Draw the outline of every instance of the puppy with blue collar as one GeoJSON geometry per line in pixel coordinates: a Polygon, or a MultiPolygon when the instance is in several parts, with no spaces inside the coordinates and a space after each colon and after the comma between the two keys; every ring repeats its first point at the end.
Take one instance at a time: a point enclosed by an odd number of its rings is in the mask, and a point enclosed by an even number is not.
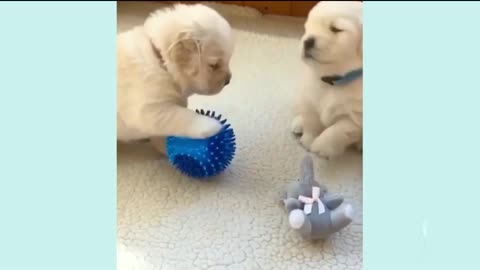
{"type": "Polygon", "coordinates": [[[333,159],[343,154],[348,147],[355,146],[362,150],[363,125],[363,2],[351,1],[321,1],[310,11],[305,26],[305,32],[301,41],[301,53],[302,61],[307,65],[298,96],[292,127],[292,132],[300,136],[300,142],[307,150],[327,159],[333,159]]]}

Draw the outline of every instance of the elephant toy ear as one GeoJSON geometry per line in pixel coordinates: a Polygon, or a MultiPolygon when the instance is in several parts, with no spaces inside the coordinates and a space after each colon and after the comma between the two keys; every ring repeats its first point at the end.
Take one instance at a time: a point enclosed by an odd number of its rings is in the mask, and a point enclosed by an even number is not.
{"type": "Polygon", "coordinates": [[[313,184],[315,175],[314,174],[314,166],[312,157],[310,155],[306,155],[303,159],[301,165],[300,171],[301,177],[301,181],[303,181],[305,183],[309,183],[313,184]]]}

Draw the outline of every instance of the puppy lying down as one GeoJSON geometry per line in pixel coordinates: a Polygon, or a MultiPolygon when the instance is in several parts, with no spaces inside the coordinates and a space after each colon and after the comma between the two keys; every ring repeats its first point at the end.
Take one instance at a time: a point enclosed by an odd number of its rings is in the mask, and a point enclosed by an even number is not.
{"type": "Polygon", "coordinates": [[[187,98],[193,94],[208,95],[218,94],[230,81],[231,75],[229,64],[234,47],[232,31],[227,21],[211,8],[199,4],[193,5],[176,4],[173,8],[156,11],[147,18],[144,24],[117,35],[117,140],[122,142],[149,139],[158,150],[165,153],[165,136],[184,136],[194,138],[204,138],[215,134],[223,127],[217,121],[205,116],[199,115],[187,108],[187,98]]]}
{"type": "Polygon", "coordinates": [[[363,33],[362,29],[363,23],[362,2],[350,1],[321,1],[309,13],[305,26],[305,33],[302,39],[302,59],[306,65],[305,75],[299,94],[292,127],[293,132],[301,135],[300,142],[308,150],[328,159],[334,158],[342,154],[351,145],[362,148],[363,128],[363,81],[362,77],[363,57],[363,33]]]}

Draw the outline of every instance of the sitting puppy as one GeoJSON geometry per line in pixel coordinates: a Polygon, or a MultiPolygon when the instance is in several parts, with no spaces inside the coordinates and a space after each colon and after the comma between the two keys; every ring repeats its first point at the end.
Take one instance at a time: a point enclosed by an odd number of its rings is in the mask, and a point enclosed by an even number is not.
{"type": "Polygon", "coordinates": [[[362,75],[363,53],[363,29],[362,3],[351,1],[321,1],[309,13],[305,26],[305,33],[302,39],[302,59],[307,67],[306,72],[298,102],[295,109],[295,115],[292,125],[293,134],[301,135],[300,142],[306,149],[327,159],[331,159],[343,154],[348,147],[354,145],[362,149],[363,117],[363,82],[362,75]]]}
{"type": "Polygon", "coordinates": [[[212,95],[219,93],[232,79],[229,64],[234,48],[232,31],[228,22],[213,9],[200,4],[192,5],[177,4],[172,8],[156,11],[147,18],[143,26],[136,27],[126,32],[118,34],[117,41],[118,52],[117,59],[117,141],[124,142],[149,139],[158,150],[165,153],[165,136],[181,136],[193,138],[204,138],[215,135],[223,126],[217,121],[206,116],[199,115],[187,108],[187,99],[191,94],[212,95]]]}

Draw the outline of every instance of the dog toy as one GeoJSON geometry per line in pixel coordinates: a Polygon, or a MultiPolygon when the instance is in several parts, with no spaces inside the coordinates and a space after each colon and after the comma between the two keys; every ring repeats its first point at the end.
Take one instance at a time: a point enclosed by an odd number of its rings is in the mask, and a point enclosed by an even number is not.
{"type": "Polygon", "coordinates": [[[236,148],[235,135],[233,130],[230,126],[230,124],[226,124],[226,119],[221,119],[221,115],[216,116],[214,111],[196,110],[196,113],[210,117],[219,121],[223,126],[220,132],[206,139],[197,139],[182,137],[177,137],[173,136],[167,137],[167,152],[170,162],[180,171],[184,174],[193,178],[202,179],[208,178],[217,175],[226,169],[230,164],[234,157],[236,148]]]}
{"type": "Polygon", "coordinates": [[[283,193],[282,201],[289,215],[289,224],[294,230],[298,231],[303,238],[312,240],[325,239],[330,235],[341,230],[351,223],[353,218],[353,207],[349,204],[343,204],[343,198],[337,195],[329,194],[327,188],[315,181],[313,161],[311,156],[307,155],[302,161],[301,166],[301,179],[287,185],[283,193]]]}

